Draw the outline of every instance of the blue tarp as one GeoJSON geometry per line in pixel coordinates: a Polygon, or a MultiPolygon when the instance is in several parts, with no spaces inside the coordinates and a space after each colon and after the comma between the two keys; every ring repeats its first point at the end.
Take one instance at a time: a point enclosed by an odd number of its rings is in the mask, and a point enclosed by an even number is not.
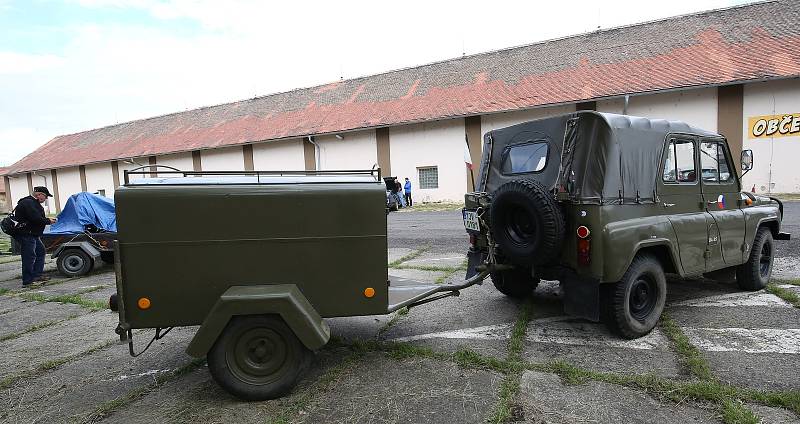
{"type": "Polygon", "coordinates": [[[69,198],[62,212],[58,215],[56,224],[51,225],[46,232],[48,234],[72,234],[83,233],[86,225],[93,225],[100,229],[110,232],[117,232],[116,226],[115,205],[113,200],[105,197],[85,192],[81,192],[73,195],[69,198]]]}

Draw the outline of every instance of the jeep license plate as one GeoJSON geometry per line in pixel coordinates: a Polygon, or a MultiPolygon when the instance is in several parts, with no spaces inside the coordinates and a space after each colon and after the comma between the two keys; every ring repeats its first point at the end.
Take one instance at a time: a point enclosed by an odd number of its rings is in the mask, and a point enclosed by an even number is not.
{"type": "Polygon", "coordinates": [[[477,213],[473,211],[463,211],[463,217],[464,225],[467,230],[472,230],[480,232],[480,227],[477,215],[477,213]]]}

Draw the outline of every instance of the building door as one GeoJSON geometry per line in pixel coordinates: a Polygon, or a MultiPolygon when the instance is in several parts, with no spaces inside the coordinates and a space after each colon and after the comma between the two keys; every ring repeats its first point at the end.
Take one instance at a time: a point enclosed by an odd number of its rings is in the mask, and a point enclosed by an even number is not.
{"type": "Polygon", "coordinates": [[[706,269],[710,271],[742,263],[745,232],[745,219],[743,211],[739,208],[740,192],[740,186],[736,172],[732,165],[731,157],[726,143],[720,139],[702,139],[699,146],[701,170],[701,186],[705,205],[710,217],[709,222],[710,233],[706,269]]]}
{"type": "Polygon", "coordinates": [[[707,215],[701,192],[699,180],[697,150],[697,140],[691,137],[683,136],[669,136],[667,142],[663,156],[662,170],[658,187],[660,205],[663,214],[667,215],[670,222],[675,232],[682,268],[686,274],[699,274],[705,271],[705,253],[708,237],[706,221],[707,215]]]}

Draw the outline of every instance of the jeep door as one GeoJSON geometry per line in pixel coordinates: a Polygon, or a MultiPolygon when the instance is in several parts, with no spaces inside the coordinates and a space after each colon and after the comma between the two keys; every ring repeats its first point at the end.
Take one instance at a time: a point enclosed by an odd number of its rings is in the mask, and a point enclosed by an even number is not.
{"type": "Polygon", "coordinates": [[[699,148],[701,169],[701,185],[705,207],[712,218],[709,223],[709,241],[706,271],[711,271],[730,266],[741,264],[743,260],[743,246],[745,239],[745,220],[744,213],[740,208],[740,186],[727,144],[724,139],[712,138],[705,138],[700,140],[699,148]]]}
{"type": "Polygon", "coordinates": [[[657,184],[661,211],[670,222],[675,232],[681,264],[685,275],[698,274],[705,271],[705,251],[707,244],[706,212],[703,201],[699,180],[697,152],[697,141],[695,137],[680,135],[669,135],[667,139],[663,157],[661,170],[657,184]]]}

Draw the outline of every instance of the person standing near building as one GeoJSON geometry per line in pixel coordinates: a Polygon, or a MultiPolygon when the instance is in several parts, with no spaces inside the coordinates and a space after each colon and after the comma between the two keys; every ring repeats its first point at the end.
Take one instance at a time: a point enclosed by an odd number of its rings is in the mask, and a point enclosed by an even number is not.
{"type": "Polygon", "coordinates": [[[47,198],[52,196],[46,187],[38,186],[33,188],[33,194],[19,200],[14,211],[15,218],[25,225],[21,233],[13,237],[20,246],[22,259],[22,281],[23,287],[29,287],[35,282],[39,282],[49,280],[49,278],[42,275],[43,271],[46,252],[40,237],[43,233],[45,226],[56,222],[56,219],[47,217],[41,204],[45,202],[47,198]]]}
{"type": "Polygon", "coordinates": [[[411,183],[408,177],[406,177],[404,186],[405,194],[404,193],[406,203],[409,207],[412,206],[412,200],[411,189],[412,191],[411,183]]]}

